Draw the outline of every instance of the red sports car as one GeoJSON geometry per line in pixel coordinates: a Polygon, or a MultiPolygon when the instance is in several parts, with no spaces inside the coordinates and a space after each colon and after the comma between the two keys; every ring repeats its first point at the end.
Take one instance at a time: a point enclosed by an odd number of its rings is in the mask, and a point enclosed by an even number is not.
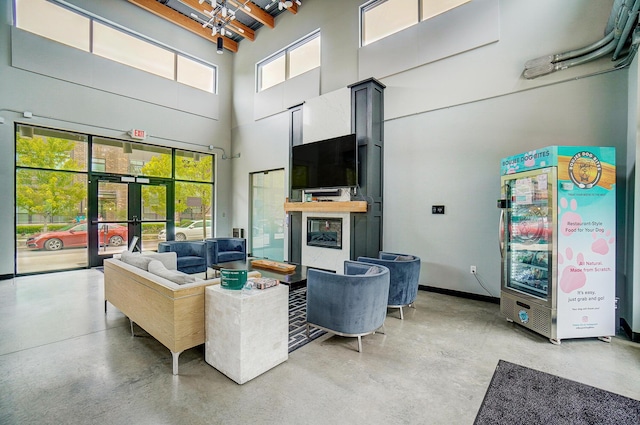
{"type": "MultiPolygon", "coordinates": [[[[38,249],[43,249],[51,251],[74,247],[87,247],[87,223],[80,223],[78,224],[71,224],[59,230],[35,234],[26,241],[27,248],[38,249]]],[[[119,246],[127,242],[127,227],[122,225],[101,223],[99,226],[99,232],[100,244],[111,246],[119,246]]]]}

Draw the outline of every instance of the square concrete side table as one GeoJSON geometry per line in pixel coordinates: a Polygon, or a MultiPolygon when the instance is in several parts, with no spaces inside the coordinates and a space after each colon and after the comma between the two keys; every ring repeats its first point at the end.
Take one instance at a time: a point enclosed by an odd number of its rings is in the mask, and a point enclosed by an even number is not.
{"type": "Polygon", "coordinates": [[[206,332],[205,351],[205,361],[237,383],[242,384],[265,372],[288,359],[288,286],[280,285],[263,290],[229,290],[213,284],[205,289],[205,328],[206,332]]]}

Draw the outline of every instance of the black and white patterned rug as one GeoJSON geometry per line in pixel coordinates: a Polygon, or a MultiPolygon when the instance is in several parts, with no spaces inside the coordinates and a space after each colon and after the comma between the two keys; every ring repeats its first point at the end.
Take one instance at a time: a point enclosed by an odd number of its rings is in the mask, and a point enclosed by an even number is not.
{"type": "Polygon", "coordinates": [[[288,352],[290,353],[303,346],[326,333],[325,331],[314,327],[311,328],[309,337],[307,337],[306,330],[306,287],[303,287],[290,291],[289,296],[289,333],[288,352]]]}

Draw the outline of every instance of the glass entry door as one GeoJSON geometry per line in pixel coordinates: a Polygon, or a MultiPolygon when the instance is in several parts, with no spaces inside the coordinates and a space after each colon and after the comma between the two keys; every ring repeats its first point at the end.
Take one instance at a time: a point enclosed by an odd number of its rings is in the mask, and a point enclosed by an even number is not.
{"type": "Polygon", "coordinates": [[[284,170],[272,170],[263,172],[253,173],[250,176],[251,183],[252,209],[251,221],[252,225],[250,235],[252,256],[280,261],[284,261],[284,219],[285,215],[284,208],[285,197],[284,178],[284,170]]]}
{"type": "Polygon", "coordinates": [[[104,258],[108,258],[127,249],[135,238],[135,251],[157,251],[158,237],[159,233],[166,231],[167,217],[167,199],[170,191],[168,183],[154,183],[147,179],[124,177],[120,178],[102,177],[91,184],[91,195],[90,203],[94,205],[95,216],[89,222],[89,238],[88,242],[90,263],[91,267],[102,265],[104,258]]]}

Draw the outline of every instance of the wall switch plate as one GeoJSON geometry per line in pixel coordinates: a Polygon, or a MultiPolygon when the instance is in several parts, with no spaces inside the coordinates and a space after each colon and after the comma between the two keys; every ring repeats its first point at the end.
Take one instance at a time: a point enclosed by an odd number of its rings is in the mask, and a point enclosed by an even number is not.
{"type": "Polygon", "coordinates": [[[445,206],[443,205],[433,205],[432,208],[432,214],[445,214],[445,206]]]}

